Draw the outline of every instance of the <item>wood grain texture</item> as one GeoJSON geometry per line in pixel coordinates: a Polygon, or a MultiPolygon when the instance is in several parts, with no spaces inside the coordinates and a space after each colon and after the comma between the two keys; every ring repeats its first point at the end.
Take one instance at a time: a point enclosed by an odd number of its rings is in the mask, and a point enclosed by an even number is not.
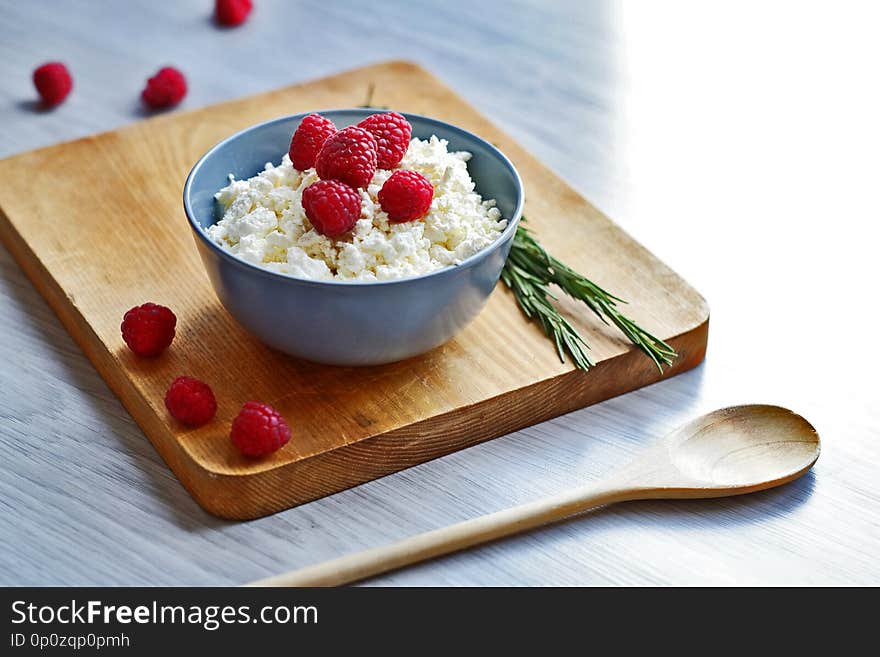
{"type": "Polygon", "coordinates": [[[136,98],[145,79],[165,62],[183,67],[191,83],[183,111],[394,57],[421,62],[698,288],[712,303],[711,344],[704,364],[682,375],[280,513],[246,523],[221,521],[197,506],[7,251],[0,249],[0,583],[8,585],[237,585],[541,498],[599,479],[633,457],[646,444],[703,411],[757,400],[787,406],[804,415],[823,435],[823,455],[811,473],[786,487],[744,498],[691,502],[634,502],[376,578],[370,585],[880,585],[880,483],[880,415],[876,382],[880,353],[870,346],[871,334],[851,331],[854,316],[867,327],[880,325],[880,305],[872,303],[880,270],[876,252],[880,96],[873,81],[880,52],[876,31],[879,7],[868,4],[667,1],[663,3],[620,3],[615,0],[509,0],[372,3],[368,12],[356,0],[260,0],[247,25],[222,31],[210,24],[206,0],[90,2],[0,0],[0,157],[130,124],[145,118],[136,98]],[[48,59],[63,59],[75,74],[75,92],[54,112],[35,112],[30,71],[48,59]],[[298,26],[298,42],[312,57],[287,57],[290,36],[298,26]]]}
{"type": "Polygon", "coordinates": [[[254,518],[314,499],[640,387],[661,378],[651,361],[632,349],[610,328],[569,302],[565,305],[577,327],[591,340],[597,366],[587,375],[557,361],[552,347],[537,327],[524,319],[507,289],[498,289],[479,318],[451,342],[423,356],[388,366],[364,368],[327,367],[292,359],[265,347],[236,324],[215,299],[180,214],[180,188],[192,163],[213,144],[246,126],[287,113],[356,105],[372,85],[376,104],[434,116],[464,127],[497,144],[517,165],[529,193],[525,211],[533,228],[552,252],[631,302],[631,313],[651,331],[669,341],[681,355],[666,377],[696,366],[705,356],[709,310],[700,295],[427,71],[409,62],[390,62],[195,111],[162,116],[127,128],[0,160],[0,177],[11,183],[0,191],[0,237],[187,488],[205,509],[226,518],[254,518]],[[243,401],[256,398],[272,404],[294,425],[294,441],[267,460],[242,458],[226,438],[227,428],[243,401]],[[149,299],[173,308],[179,319],[174,348],[154,361],[135,358],[122,343],[118,326],[125,309],[149,299]],[[217,420],[202,428],[188,431],[170,420],[162,402],[169,381],[184,372],[209,382],[219,401],[217,420]],[[589,260],[577,244],[594,244],[589,260]],[[62,214],[66,219],[62,232],[55,229],[62,214]],[[49,191],[34,196],[33,184],[49,191]]]}

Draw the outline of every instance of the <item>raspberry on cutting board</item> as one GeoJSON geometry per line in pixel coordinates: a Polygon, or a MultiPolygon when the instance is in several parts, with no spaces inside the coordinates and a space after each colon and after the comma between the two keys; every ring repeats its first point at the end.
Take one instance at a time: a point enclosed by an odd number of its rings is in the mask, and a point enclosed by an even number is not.
{"type": "Polygon", "coordinates": [[[121,331],[123,339],[130,349],[136,354],[143,357],[155,357],[162,353],[171,343],[175,335],[176,317],[168,307],[149,302],[130,309],[125,313],[121,326],[121,331]]]}
{"type": "Polygon", "coordinates": [[[318,233],[330,237],[339,236],[349,231],[354,227],[360,216],[361,206],[361,198],[358,192],[350,186],[335,180],[321,180],[312,184],[302,192],[302,204],[307,217],[318,233]]]}
{"type": "Polygon", "coordinates": [[[399,165],[406,153],[412,136],[412,127],[408,120],[400,114],[395,112],[373,114],[361,121],[358,126],[365,129],[373,135],[377,142],[377,163],[379,168],[386,169],[391,169],[399,165]]]}
{"type": "Polygon", "coordinates": [[[231,434],[231,440],[243,455],[254,457],[261,457],[273,453],[282,447],[290,440],[291,432],[289,427],[283,417],[273,408],[267,404],[256,401],[248,401],[243,407],[232,423],[231,434]]]}
{"type": "Polygon", "coordinates": [[[168,388],[164,400],[165,406],[173,417],[187,426],[197,427],[205,424],[213,418],[217,409],[216,399],[211,388],[205,383],[195,378],[187,376],[180,376],[175,379],[168,388]]]}
{"type": "Polygon", "coordinates": [[[337,132],[336,126],[328,119],[318,114],[313,113],[303,118],[299,126],[293,134],[289,150],[289,156],[294,167],[301,171],[314,167],[317,156],[326,140],[337,132]]]}
{"type": "Polygon", "coordinates": [[[362,128],[355,126],[349,126],[329,137],[324,143],[316,159],[315,166],[318,176],[325,180],[337,180],[355,188],[366,187],[372,179],[377,167],[377,143],[372,134],[362,128]]]}
{"type": "Polygon", "coordinates": [[[430,181],[418,172],[410,170],[397,170],[390,176],[378,193],[378,197],[382,210],[386,212],[391,223],[402,223],[416,220],[426,215],[430,209],[434,191],[430,181]]]}

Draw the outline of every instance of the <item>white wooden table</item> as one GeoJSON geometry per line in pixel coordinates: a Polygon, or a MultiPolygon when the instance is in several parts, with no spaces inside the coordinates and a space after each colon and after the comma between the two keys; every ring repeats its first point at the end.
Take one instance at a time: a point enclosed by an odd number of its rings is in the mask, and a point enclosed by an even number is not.
{"type": "Polygon", "coordinates": [[[413,58],[435,71],[700,289],[713,309],[708,360],[699,369],[651,387],[271,517],[247,523],[224,522],[208,515],[192,501],[5,251],[0,257],[0,585],[236,584],[520,503],[601,475],[626,459],[648,440],[701,411],[751,400],[787,405],[813,421],[823,439],[823,454],[813,473],[782,489],[726,501],[629,504],[380,578],[371,583],[400,585],[563,584],[880,584],[880,418],[877,333],[880,116],[878,10],[873,4],[728,3],[358,2],[257,0],[252,20],[238,30],[218,30],[209,20],[211,1],[79,3],[1,0],[0,5],[0,156],[116,127],[142,118],[137,96],[146,77],[169,62],[190,76],[189,109],[391,57],[413,58]],[[69,63],[76,89],[66,104],[52,113],[35,112],[29,72],[49,58],[69,63]]]}

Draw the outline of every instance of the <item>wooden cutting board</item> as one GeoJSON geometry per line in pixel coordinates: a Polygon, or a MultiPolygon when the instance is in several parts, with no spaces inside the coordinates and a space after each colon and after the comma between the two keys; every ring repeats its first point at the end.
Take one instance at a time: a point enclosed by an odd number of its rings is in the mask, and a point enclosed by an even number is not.
{"type": "MultiPolygon", "coordinates": [[[[389,62],[190,112],[172,112],[117,130],[0,160],[0,234],[7,247],[187,489],[205,509],[222,517],[248,519],[282,510],[643,386],[661,378],[653,363],[581,307],[565,302],[575,325],[589,338],[598,365],[586,374],[558,361],[552,344],[522,316],[511,294],[500,283],[482,314],[453,341],[421,357],[391,365],[358,369],[315,365],[274,352],[244,331],[220,306],[204,272],[182,210],[181,191],[190,166],[214,143],[249,125],[278,116],[316,109],[356,106],[364,102],[369,85],[375,85],[374,104],[433,116],[462,126],[497,144],[518,167],[526,187],[525,216],[548,249],[630,302],[627,311],[648,329],[669,341],[681,355],[667,377],[696,366],[705,356],[709,309],[698,293],[431,74],[409,62],[389,62]],[[240,457],[227,436],[231,420],[248,399],[264,400],[281,411],[294,429],[291,444],[263,461],[240,457]],[[171,348],[156,360],[137,359],[124,345],[118,328],[125,310],[148,300],[170,306],[178,316],[177,336],[171,348]],[[169,382],[181,373],[196,376],[212,385],[219,403],[215,421],[200,429],[187,430],[170,419],[162,401],[169,382]]],[[[279,160],[287,144],[279,144],[279,160]]]]}

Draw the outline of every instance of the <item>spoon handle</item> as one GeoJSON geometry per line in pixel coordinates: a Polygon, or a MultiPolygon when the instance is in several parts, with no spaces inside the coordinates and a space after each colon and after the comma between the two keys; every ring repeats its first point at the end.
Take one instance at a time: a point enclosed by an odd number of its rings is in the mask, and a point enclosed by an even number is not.
{"type": "Polygon", "coordinates": [[[391,544],[347,555],[328,561],[253,582],[247,586],[335,586],[352,582],[524,531],[586,511],[595,507],[637,498],[633,488],[619,486],[606,481],[581,487],[546,498],[468,520],[446,527],[419,534],[391,544]]]}

